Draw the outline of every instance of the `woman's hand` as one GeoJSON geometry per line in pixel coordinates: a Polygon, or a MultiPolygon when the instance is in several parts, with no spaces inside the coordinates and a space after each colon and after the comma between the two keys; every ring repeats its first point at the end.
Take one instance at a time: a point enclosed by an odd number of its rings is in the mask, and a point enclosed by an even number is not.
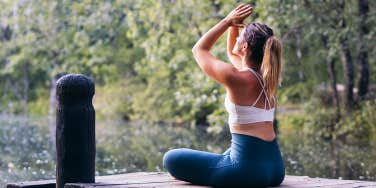
{"type": "Polygon", "coordinates": [[[246,25],[244,24],[243,23],[244,19],[245,19],[252,13],[253,9],[253,8],[251,5],[247,4],[241,4],[238,6],[225,17],[227,18],[225,18],[230,25],[231,26],[239,27],[243,27],[246,25]]]}

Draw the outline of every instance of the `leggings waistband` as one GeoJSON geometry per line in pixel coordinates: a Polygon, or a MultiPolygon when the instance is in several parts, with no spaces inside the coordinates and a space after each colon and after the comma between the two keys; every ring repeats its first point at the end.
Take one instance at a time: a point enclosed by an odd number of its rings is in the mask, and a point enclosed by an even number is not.
{"type": "Polygon", "coordinates": [[[280,152],[279,148],[276,137],[271,141],[267,141],[263,140],[260,138],[252,136],[241,134],[236,133],[232,133],[231,148],[230,153],[233,158],[238,159],[258,159],[262,158],[266,160],[271,159],[275,159],[280,157],[280,152]]]}

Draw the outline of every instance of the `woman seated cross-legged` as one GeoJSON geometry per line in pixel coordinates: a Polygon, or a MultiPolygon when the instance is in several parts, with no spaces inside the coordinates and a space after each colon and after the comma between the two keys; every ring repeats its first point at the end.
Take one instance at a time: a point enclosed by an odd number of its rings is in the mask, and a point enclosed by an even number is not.
{"type": "Polygon", "coordinates": [[[163,157],[164,168],[175,178],[195,184],[219,187],[264,187],[280,185],[285,176],[285,169],[273,127],[274,112],[276,104],[275,94],[280,83],[282,61],[281,56],[282,46],[279,40],[275,37],[271,28],[264,24],[256,22],[244,25],[243,20],[252,14],[253,7],[247,4],[241,4],[226,17],[205,33],[192,49],[193,55],[199,66],[207,75],[226,89],[226,94],[224,105],[228,114],[228,122],[232,136],[231,145],[224,154],[219,154],[185,148],[169,150],[163,157]],[[232,64],[226,63],[213,56],[209,51],[217,40],[225,31],[228,31],[227,46],[227,53],[232,64]],[[241,27],[245,28],[239,33],[241,27]]]}

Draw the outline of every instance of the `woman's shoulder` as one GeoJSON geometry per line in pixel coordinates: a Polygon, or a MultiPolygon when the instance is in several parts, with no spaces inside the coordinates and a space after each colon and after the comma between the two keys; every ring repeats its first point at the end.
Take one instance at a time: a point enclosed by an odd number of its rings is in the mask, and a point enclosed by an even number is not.
{"type": "Polygon", "coordinates": [[[234,86],[239,87],[244,89],[245,88],[258,88],[259,84],[259,81],[257,77],[249,71],[247,70],[238,70],[238,71],[235,75],[237,83],[234,83],[234,86]]]}

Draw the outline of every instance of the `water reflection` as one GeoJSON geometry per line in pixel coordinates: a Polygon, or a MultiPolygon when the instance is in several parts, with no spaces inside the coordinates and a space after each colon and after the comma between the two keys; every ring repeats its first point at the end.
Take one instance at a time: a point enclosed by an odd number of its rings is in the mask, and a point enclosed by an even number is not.
{"type": "MultiPolygon", "coordinates": [[[[97,146],[96,169],[96,175],[103,175],[142,171],[163,171],[162,162],[163,155],[168,149],[184,147],[221,153],[230,146],[231,138],[228,129],[219,135],[208,135],[203,127],[189,127],[166,125],[150,125],[142,123],[112,122],[98,122],[96,129],[97,146]]],[[[355,179],[376,180],[376,149],[367,143],[355,143],[347,144],[339,142],[329,142],[299,135],[279,135],[279,142],[285,163],[287,175],[307,175],[313,177],[323,177],[349,179],[355,179]]],[[[0,133],[0,188],[7,182],[55,178],[55,165],[48,136],[48,128],[41,123],[31,123],[27,126],[22,126],[16,117],[8,121],[1,120],[0,133]]]]}
{"type": "Polygon", "coordinates": [[[345,179],[376,180],[376,148],[366,143],[345,143],[338,141],[333,142],[299,136],[291,136],[281,135],[280,139],[279,139],[285,162],[288,174],[305,175],[313,177],[323,177],[345,179]]]}

